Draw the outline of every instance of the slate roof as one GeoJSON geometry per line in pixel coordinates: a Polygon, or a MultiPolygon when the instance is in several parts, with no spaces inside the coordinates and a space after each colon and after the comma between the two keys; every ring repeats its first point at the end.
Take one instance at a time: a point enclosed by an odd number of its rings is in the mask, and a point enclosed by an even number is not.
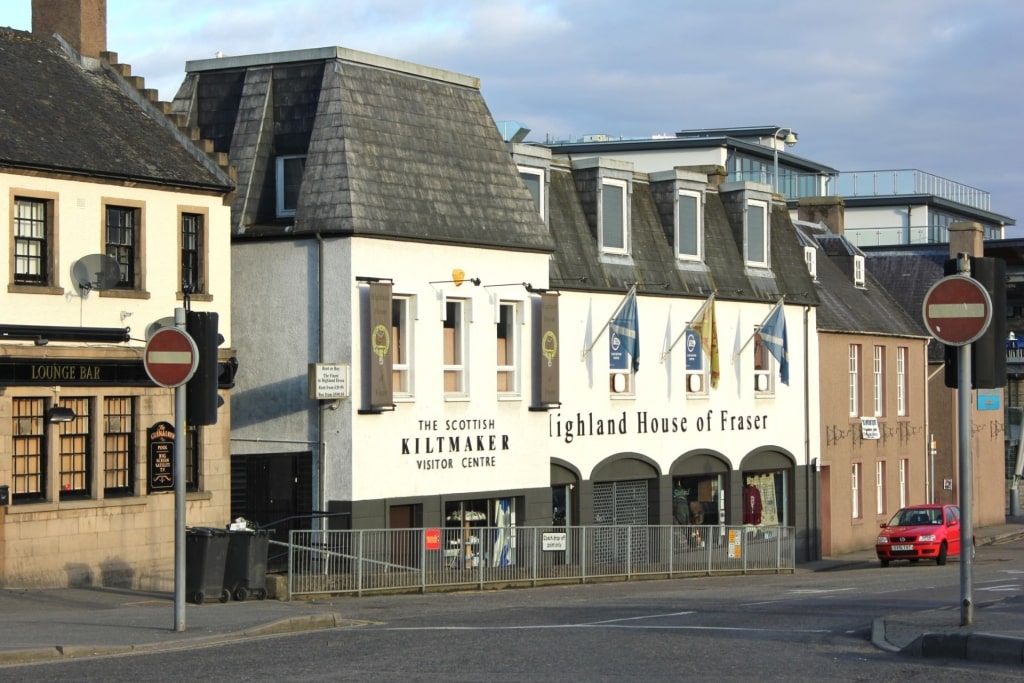
{"type": "Polygon", "coordinates": [[[232,209],[235,238],[266,238],[316,234],[351,235],[547,252],[554,247],[530,194],[525,187],[483,99],[476,79],[342,48],[319,49],[188,63],[189,72],[173,104],[221,151],[227,152],[238,170],[240,191],[232,209]],[[276,157],[284,155],[306,155],[305,167],[295,217],[277,218],[275,206],[276,157]]]}
{"type": "MultiPolygon", "coordinates": [[[[862,252],[844,236],[831,233],[826,227],[797,220],[793,225],[818,249],[816,286],[821,303],[817,311],[817,327],[819,332],[825,332],[930,338],[921,321],[910,315],[907,308],[889,293],[898,291],[890,283],[875,278],[874,263],[865,260],[865,286],[855,286],[852,275],[852,260],[855,255],[863,256],[862,252]]],[[[904,291],[908,283],[904,282],[904,291]]]]}
{"type": "Polygon", "coordinates": [[[746,269],[742,254],[742,203],[737,199],[731,207],[719,192],[707,191],[704,204],[704,259],[701,265],[680,265],[675,258],[672,225],[663,223],[656,209],[650,184],[644,181],[646,174],[635,174],[631,195],[630,257],[600,255],[594,226],[589,223],[571,170],[565,165],[552,166],[549,194],[549,227],[556,244],[551,263],[551,288],[565,290],[626,292],[635,282],[642,294],[706,298],[713,292],[721,300],[774,302],[782,295],[789,304],[817,305],[818,297],[803,260],[803,252],[784,205],[774,203],[770,216],[770,270],[746,269]]]}
{"type": "Polygon", "coordinates": [[[20,31],[0,27],[0,149],[0,167],[62,173],[224,192],[233,189],[231,178],[177,130],[155,107],[148,107],[129,95],[125,88],[132,88],[109,67],[94,60],[80,60],[54,39],[42,38],[20,31]]]}

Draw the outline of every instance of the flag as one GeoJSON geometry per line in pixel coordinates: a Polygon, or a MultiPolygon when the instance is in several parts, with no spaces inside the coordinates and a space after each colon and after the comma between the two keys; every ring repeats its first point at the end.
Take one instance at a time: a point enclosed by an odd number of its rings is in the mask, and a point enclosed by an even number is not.
{"type": "Polygon", "coordinates": [[[615,348],[616,340],[618,340],[619,348],[629,354],[632,361],[633,372],[638,372],[639,363],[638,319],[636,297],[636,290],[635,285],[626,296],[609,325],[612,347],[615,348]]]}
{"type": "Polygon", "coordinates": [[[719,364],[719,350],[714,305],[714,294],[709,299],[699,320],[695,327],[700,335],[702,348],[705,355],[709,360],[710,368],[710,384],[712,388],[717,388],[720,375],[719,364]]]}
{"type": "Polygon", "coordinates": [[[781,298],[773,310],[762,324],[759,333],[762,341],[769,352],[779,362],[780,378],[783,384],[789,385],[788,340],[784,312],[783,302],[781,298]]]}

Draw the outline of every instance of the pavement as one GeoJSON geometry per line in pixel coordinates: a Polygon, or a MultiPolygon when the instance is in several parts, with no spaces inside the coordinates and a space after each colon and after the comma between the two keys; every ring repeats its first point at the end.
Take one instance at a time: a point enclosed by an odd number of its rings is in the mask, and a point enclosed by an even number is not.
{"type": "MultiPolygon", "coordinates": [[[[364,622],[344,618],[344,603],[356,598],[305,600],[252,599],[200,605],[185,603],[183,630],[178,627],[172,593],[153,593],[97,587],[40,590],[0,589],[0,666],[52,660],[174,650],[294,632],[357,626],[364,622]]],[[[962,627],[960,606],[879,617],[873,621],[872,643],[883,650],[912,656],[954,658],[1001,664],[1024,665],[1024,595],[974,605],[972,624],[962,627]]],[[[868,550],[797,565],[797,573],[848,570],[878,566],[873,550],[868,550]]],[[[978,546],[1024,537],[1024,517],[1007,518],[1006,524],[975,529],[978,546]]],[[[268,576],[268,586],[275,595],[275,580],[268,576]]]]}

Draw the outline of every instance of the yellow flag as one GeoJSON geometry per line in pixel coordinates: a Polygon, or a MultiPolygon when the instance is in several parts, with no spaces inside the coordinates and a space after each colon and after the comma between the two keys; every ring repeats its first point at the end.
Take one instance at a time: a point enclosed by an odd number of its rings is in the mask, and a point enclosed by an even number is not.
{"type": "Polygon", "coordinates": [[[700,335],[702,348],[705,355],[709,360],[711,377],[710,384],[712,388],[717,388],[720,375],[719,364],[719,348],[717,334],[717,327],[714,310],[714,300],[712,299],[705,308],[699,323],[696,327],[700,335]]]}

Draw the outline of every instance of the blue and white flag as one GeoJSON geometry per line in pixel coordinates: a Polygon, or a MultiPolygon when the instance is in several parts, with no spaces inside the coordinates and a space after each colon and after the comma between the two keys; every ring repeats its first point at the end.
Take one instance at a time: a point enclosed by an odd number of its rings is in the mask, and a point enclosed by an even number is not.
{"type": "Polygon", "coordinates": [[[761,325],[759,333],[763,344],[779,364],[780,378],[783,384],[789,385],[788,341],[783,302],[781,298],[773,310],[761,325]]]}
{"type": "MultiPolygon", "coordinates": [[[[638,320],[636,296],[636,287],[634,286],[627,295],[609,324],[610,342],[610,351],[612,355],[612,368],[616,367],[616,355],[624,352],[628,354],[632,362],[633,372],[638,372],[639,358],[638,320]]],[[[625,369],[624,362],[621,369],[625,369]]]]}

